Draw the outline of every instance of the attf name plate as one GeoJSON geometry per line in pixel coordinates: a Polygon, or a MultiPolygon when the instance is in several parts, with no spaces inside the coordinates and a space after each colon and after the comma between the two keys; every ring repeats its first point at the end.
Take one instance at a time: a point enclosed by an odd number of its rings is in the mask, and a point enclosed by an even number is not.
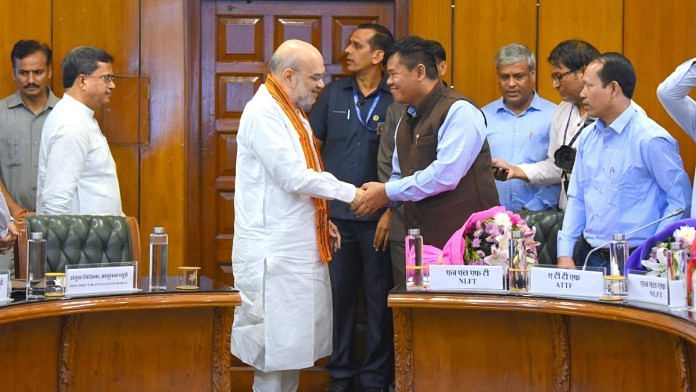
{"type": "Polygon", "coordinates": [[[435,290],[503,290],[503,266],[453,265],[429,265],[429,289],[435,290]]]}
{"type": "Polygon", "coordinates": [[[629,273],[627,277],[628,289],[627,299],[631,301],[637,301],[662,305],[668,305],[668,283],[666,278],[645,275],[629,273]]]}
{"type": "Polygon", "coordinates": [[[0,273],[0,301],[1,301],[9,299],[9,293],[11,292],[11,288],[10,286],[11,284],[10,277],[9,273],[0,273]]]}
{"type": "Polygon", "coordinates": [[[599,297],[603,295],[604,290],[603,273],[599,271],[570,270],[557,268],[539,267],[531,267],[530,288],[530,292],[537,294],[586,297],[599,297]]]}
{"type": "Polygon", "coordinates": [[[129,266],[100,267],[86,268],[74,268],[66,269],[66,296],[75,295],[126,292],[134,290],[134,265],[129,266]]]}

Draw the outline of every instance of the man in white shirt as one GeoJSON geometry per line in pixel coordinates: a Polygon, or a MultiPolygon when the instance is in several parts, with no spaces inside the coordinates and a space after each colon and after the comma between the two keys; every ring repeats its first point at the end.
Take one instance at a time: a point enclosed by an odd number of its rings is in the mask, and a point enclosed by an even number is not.
{"type": "Polygon", "coordinates": [[[232,262],[235,287],[239,290],[243,302],[236,308],[232,331],[232,354],[255,368],[253,391],[296,391],[298,386],[299,369],[313,366],[316,360],[329,355],[332,347],[332,298],[327,263],[340,240],[339,232],[329,219],[327,200],[339,200],[345,203],[352,203],[363,193],[353,185],[338,180],[331,173],[324,171],[318,146],[303,109],[312,105],[324,86],[324,62],[318,50],[309,44],[298,40],[289,40],[280,45],[270,60],[270,74],[243,111],[238,131],[237,174],[235,181],[235,217],[232,262]]]}
{"type": "Polygon", "coordinates": [[[2,193],[0,193],[0,254],[3,254],[9,251],[13,246],[17,238],[18,232],[10,213],[2,193]]]}
{"type": "Polygon", "coordinates": [[[37,189],[37,214],[52,215],[68,214],[79,215],[122,215],[120,192],[115,163],[111,154],[107,141],[94,117],[94,112],[109,102],[112,93],[115,88],[112,66],[113,58],[103,50],[92,47],[83,46],[72,49],[66,56],[62,65],[64,96],[49,115],[44,125],[40,147],[37,189]]]}
{"type": "MultiPolygon", "coordinates": [[[[683,63],[676,68],[674,72],[670,75],[658,86],[657,93],[658,98],[663,106],[673,119],[690,135],[693,140],[696,140],[696,101],[688,95],[689,93],[696,84],[696,58],[693,58],[683,63]]],[[[691,217],[696,219],[696,176],[692,193],[691,213],[691,217]]]]}

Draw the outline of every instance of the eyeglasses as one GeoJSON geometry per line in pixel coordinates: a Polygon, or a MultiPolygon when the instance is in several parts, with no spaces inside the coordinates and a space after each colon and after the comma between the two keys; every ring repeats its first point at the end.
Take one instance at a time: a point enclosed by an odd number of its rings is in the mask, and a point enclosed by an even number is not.
{"type": "Polygon", "coordinates": [[[107,74],[103,75],[89,75],[84,77],[94,77],[102,79],[105,83],[109,84],[115,81],[117,78],[115,75],[111,74],[107,74]]]}
{"type": "Polygon", "coordinates": [[[324,79],[325,75],[326,74],[313,74],[309,73],[299,70],[294,70],[297,72],[301,73],[310,77],[314,82],[318,82],[324,79]]]}
{"type": "Polygon", "coordinates": [[[560,82],[564,77],[572,73],[574,73],[577,71],[566,71],[568,72],[558,73],[552,73],[551,76],[552,80],[556,82],[560,82]]]}

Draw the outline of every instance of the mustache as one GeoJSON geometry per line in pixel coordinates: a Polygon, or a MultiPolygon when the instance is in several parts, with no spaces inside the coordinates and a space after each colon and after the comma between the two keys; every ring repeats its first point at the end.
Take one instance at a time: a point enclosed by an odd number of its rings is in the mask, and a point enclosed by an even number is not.
{"type": "Polygon", "coordinates": [[[26,89],[33,88],[37,88],[41,87],[39,85],[34,83],[31,83],[26,85],[22,88],[26,89]]]}

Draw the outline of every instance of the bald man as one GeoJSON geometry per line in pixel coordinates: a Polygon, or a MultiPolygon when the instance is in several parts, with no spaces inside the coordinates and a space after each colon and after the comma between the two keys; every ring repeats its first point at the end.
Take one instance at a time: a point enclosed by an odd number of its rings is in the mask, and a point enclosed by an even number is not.
{"type": "Polygon", "coordinates": [[[270,74],[244,109],[239,125],[235,193],[235,221],[232,257],[235,286],[240,292],[243,304],[236,308],[232,331],[232,354],[255,368],[253,391],[296,391],[298,386],[299,369],[311,367],[317,359],[331,354],[332,334],[331,290],[327,265],[334,251],[340,246],[340,235],[328,218],[327,200],[337,200],[351,204],[363,193],[353,185],[337,180],[331,173],[324,172],[316,141],[303,109],[312,105],[324,86],[324,61],[318,50],[309,44],[296,40],[289,40],[280,45],[270,60],[270,74]]]}

